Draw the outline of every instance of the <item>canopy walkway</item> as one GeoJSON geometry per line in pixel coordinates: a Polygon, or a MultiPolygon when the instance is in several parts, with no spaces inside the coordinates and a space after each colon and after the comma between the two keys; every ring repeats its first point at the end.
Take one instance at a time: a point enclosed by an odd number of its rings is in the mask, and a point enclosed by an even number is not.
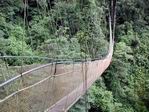
{"type": "MultiPolygon", "coordinates": [[[[65,62],[60,64],[53,62],[55,63],[51,63],[44,65],[39,65],[39,66],[24,72],[20,75],[18,75],[11,79],[1,84],[0,85],[1,89],[4,86],[9,86],[8,88],[12,87],[17,83],[22,82],[22,87],[18,90],[7,96],[4,99],[0,100],[0,111],[3,112],[15,112],[19,111],[20,112],[30,112],[28,111],[35,112],[39,112],[44,110],[50,112],[58,112],[65,111],[69,109],[86,91],[99,77],[106,69],[109,65],[111,61],[113,50],[113,45],[112,36],[111,36],[109,49],[109,53],[108,54],[104,59],[92,61],[76,62],[70,64],[69,62],[65,62]],[[32,80],[32,82],[28,82],[25,80],[33,79],[32,80]],[[34,82],[36,82],[34,84],[30,84],[34,82]],[[34,77],[38,77],[38,79],[36,78],[34,77]]],[[[28,68],[32,68],[30,67],[25,67],[28,68]]]]}
{"type": "MultiPolygon", "coordinates": [[[[0,112],[55,112],[59,112],[68,111],[69,108],[75,103],[76,103],[81,96],[84,95],[87,90],[102,74],[107,68],[110,64],[112,58],[114,41],[113,31],[110,15],[110,20],[109,24],[110,28],[109,50],[107,55],[104,58],[100,59],[96,59],[92,60],[86,59],[80,61],[72,60],[66,60],[62,61],[56,60],[47,64],[43,64],[23,66],[19,67],[9,68],[15,70],[15,75],[11,75],[14,76],[8,80],[6,80],[0,84],[0,112]]],[[[2,56],[1,58],[5,59],[8,58],[15,58],[12,56],[2,56]]],[[[10,72],[9,72],[9,74],[14,74],[10,72]]]]}
{"type": "Polygon", "coordinates": [[[0,111],[3,112],[10,112],[10,110],[13,112],[18,112],[16,111],[23,112],[39,112],[44,110],[50,112],[60,112],[65,111],[69,109],[86,91],[99,77],[106,69],[109,65],[111,61],[113,50],[113,44],[111,40],[109,52],[107,56],[104,59],[100,60],[82,62],[78,62],[73,64],[65,63],[67,64],[62,64],[50,63],[46,65],[42,65],[22,73],[22,75],[23,76],[19,75],[1,84],[0,87],[13,83],[19,80],[27,80],[31,78],[32,78],[32,81],[36,79],[33,78],[38,76],[38,79],[35,80],[41,80],[39,81],[34,81],[37,82],[31,85],[30,82],[26,82],[25,87],[24,87],[13,93],[5,97],[4,99],[0,100],[0,111]]]}

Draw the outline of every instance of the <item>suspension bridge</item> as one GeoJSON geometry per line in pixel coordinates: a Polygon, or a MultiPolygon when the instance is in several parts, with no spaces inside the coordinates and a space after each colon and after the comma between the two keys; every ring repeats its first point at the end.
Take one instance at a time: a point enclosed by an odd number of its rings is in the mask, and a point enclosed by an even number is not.
{"type": "MultiPolygon", "coordinates": [[[[108,53],[106,56],[101,59],[95,59],[73,60],[53,60],[49,63],[45,64],[40,64],[23,66],[23,65],[19,67],[8,67],[6,64],[6,68],[8,72],[8,74],[11,74],[11,78],[7,80],[4,78],[5,79],[0,85],[0,112],[61,112],[68,111],[72,106],[74,104],[78,101],[81,96],[85,94],[88,89],[102,74],[108,67],[110,64],[112,57],[113,53],[114,37],[114,29],[115,25],[114,20],[115,13],[114,9],[115,7],[113,1],[113,7],[112,5],[111,13],[109,16],[109,33],[110,31],[109,48],[108,53]],[[15,71],[15,73],[11,72],[11,69],[15,71]]],[[[25,58],[30,58],[34,57],[21,56],[1,56],[1,59],[16,58],[24,59],[25,58]]],[[[48,57],[40,57],[46,60],[49,60],[48,57]]],[[[5,74],[3,70],[1,70],[1,74],[5,74]]],[[[5,66],[4,64],[0,67],[5,66]]],[[[34,58],[40,58],[38,57],[38,56],[34,58]]]]}

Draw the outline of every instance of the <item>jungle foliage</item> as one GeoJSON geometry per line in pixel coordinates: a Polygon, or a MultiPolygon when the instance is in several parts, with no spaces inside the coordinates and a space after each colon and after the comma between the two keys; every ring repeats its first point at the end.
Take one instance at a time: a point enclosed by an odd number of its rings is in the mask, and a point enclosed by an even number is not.
{"type": "MultiPolygon", "coordinates": [[[[16,0],[2,0],[0,3],[0,34],[1,38],[0,39],[2,43],[0,46],[0,55],[31,56],[42,56],[57,59],[80,58],[92,58],[99,57],[103,56],[107,54],[108,47],[108,43],[105,34],[107,35],[108,33],[106,29],[107,25],[105,18],[103,9],[96,4],[95,1],[90,2],[86,2],[71,0],[72,1],[62,0],[26,0],[22,1],[16,0]],[[99,27],[102,25],[104,27],[99,27]]],[[[12,61],[8,60],[7,61],[9,65],[20,65],[20,61],[16,59],[14,64],[12,61]]],[[[24,61],[24,64],[34,63],[34,60],[30,60],[28,61],[24,61]]]]}
{"type": "MultiPolygon", "coordinates": [[[[88,99],[85,101],[88,102],[88,107],[90,112],[148,112],[149,110],[148,105],[149,107],[149,87],[148,89],[149,83],[149,48],[148,50],[149,43],[148,38],[149,40],[149,1],[145,0],[119,0],[117,3],[116,33],[115,40],[114,54],[113,57],[112,62],[109,68],[96,83],[92,86],[88,92],[88,99]]],[[[78,109],[83,107],[78,103],[71,109],[75,109],[79,112],[84,112],[81,110],[78,109]]],[[[82,100],[78,102],[82,102],[82,100]]]]}
{"type": "MultiPolygon", "coordinates": [[[[97,58],[104,57],[108,51],[109,28],[108,27],[108,8],[109,4],[108,0],[0,0],[0,55],[29,56],[44,56],[55,59],[82,58],[97,58]]],[[[76,104],[72,107],[71,112],[85,112],[85,103],[87,103],[88,110],[92,112],[149,112],[149,41],[149,0],[118,0],[117,5],[116,31],[114,53],[112,62],[109,68],[95,84],[90,89],[87,93],[87,101],[85,96],[76,104]]],[[[21,60],[17,59],[9,59],[5,60],[1,59],[0,63],[6,62],[9,66],[22,64],[21,60]]],[[[41,60],[28,59],[23,61],[23,64],[41,63],[41,60]]]]}

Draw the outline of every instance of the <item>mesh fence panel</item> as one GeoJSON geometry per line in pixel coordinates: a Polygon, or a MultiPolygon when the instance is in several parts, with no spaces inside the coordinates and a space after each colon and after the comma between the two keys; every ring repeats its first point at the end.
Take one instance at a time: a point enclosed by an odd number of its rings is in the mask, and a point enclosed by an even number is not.
{"type": "Polygon", "coordinates": [[[51,108],[51,112],[53,111],[53,107],[57,106],[57,108],[54,108],[54,111],[62,110],[62,109],[66,110],[73,102],[83,94],[84,94],[86,90],[102,73],[108,66],[110,62],[112,53],[107,58],[100,60],[89,62],[67,63],[63,64],[59,64],[53,63],[45,65],[39,65],[34,68],[23,73],[22,72],[22,76],[0,88],[1,92],[0,108],[0,112],[41,112],[48,109],[49,112],[51,108]]]}

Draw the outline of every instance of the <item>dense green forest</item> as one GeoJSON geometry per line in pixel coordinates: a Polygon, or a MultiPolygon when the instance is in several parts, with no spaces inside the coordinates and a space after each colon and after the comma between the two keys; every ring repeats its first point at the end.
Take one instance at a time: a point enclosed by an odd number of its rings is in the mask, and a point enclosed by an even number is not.
{"type": "MultiPolygon", "coordinates": [[[[108,70],[102,76],[90,89],[87,94],[88,98],[87,101],[88,107],[90,112],[149,112],[149,46],[148,48],[149,42],[149,0],[118,0],[117,5],[116,32],[114,53],[112,62],[108,70]]],[[[72,108],[71,112],[82,112],[86,109],[80,105],[85,105],[87,99],[83,98],[72,108]]],[[[108,5],[103,1],[95,0],[96,2],[105,3],[98,7],[103,7],[108,5]]]]}
{"type": "MultiPolygon", "coordinates": [[[[109,29],[108,16],[109,0],[0,0],[0,55],[27,56],[42,56],[56,59],[83,58],[97,58],[104,57],[108,51],[109,29]]],[[[88,111],[93,112],[149,112],[149,41],[149,0],[117,0],[116,28],[114,53],[111,65],[105,73],[99,79],[87,92],[86,96],[81,98],[70,110],[70,112],[86,112],[85,103],[87,103],[88,111]]],[[[21,65],[22,61],[18,59],[8,59],[6,60],[0,59],[1,66],[5,62],[10,66],[17,65],[21,65]]],[[[42,60],[32,59],[23,60],[23,64],[27,64],[40,63],[42,60]]],[[[0,74],[0,82],[2,77],[0,74]]]]}

